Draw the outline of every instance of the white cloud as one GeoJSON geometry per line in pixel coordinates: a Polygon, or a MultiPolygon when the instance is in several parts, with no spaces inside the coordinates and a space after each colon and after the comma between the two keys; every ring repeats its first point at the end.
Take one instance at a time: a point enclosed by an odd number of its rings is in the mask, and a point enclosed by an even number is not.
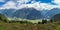
{"type": "Polygon", "coordinates": [[[15,4],[16,6],[15,2],[11,1],[9,1],[1,7],[1,9],[5,9],[16,8],[15,4]]]}
{"type": "Polygon", "coordinates": [[[60,5],[60,0],[53,0],[52,2],[57,4],[60,5]]]}
{"type": "Polygon", "coordinates": [[[60,0],[54,0],[51,2],[56,4],[56,8],[59,8],[60,10],[60,0]]]}
{"type": "Polygon", "coordinates": [[[57,7],[56,5],[53,5],[45,3],[36,2],[32,4],[28,4],[28,7],[31,8],[32,7],[38,10],[50,10],[54,8],[58,8],[57,7]]]}
{"type": "Polygon", "coordinates": [[[27,4],[20,4],[22,5],[18,5],[16,8],[16,9],[20,9],[28,7],[27,6],[27,4]]]}
{"type": "Polygon", "coordinates": [[[0,2],[6,2],[4,0],[0,0],[0,2]]]}
{"type": "Polygon", "coordinates": [[[23,4],[21,3],[26,3],[32,0],[16,0],[18,3],[23,4]]]}
{"type": "Polygon", "coordinates": [[[31,1],[31,4],[35,3],[37,1],[31,1]]]}
{"type": "Polygon", "coordinates": [[[57,8],[56,5],[53,5],[45,3],[36,2],[34,1],[33,3],[29,4],[22,4],[18,5],[17,9],[18,7],[18,9],[27,8],[34,8],[38,10],[50,10],[54,8],[57,8]]]}
{"type": "Polygon", "coordinates": [[[60,8],[60,5],[54,5],[47,3],[42,3],[39,1],[40,2],[32,1],[31,4],[25,4],[30,1],[32,0],[24,0],[26,1],[21,0],[17,0],[17,2],[11,1],[9,1],[1,7],[0,8],[1,9],[12,9],[10,8],[16,9],[29,8],[34,8],[38,10],[50,10],[54,8],[60,8]]]}

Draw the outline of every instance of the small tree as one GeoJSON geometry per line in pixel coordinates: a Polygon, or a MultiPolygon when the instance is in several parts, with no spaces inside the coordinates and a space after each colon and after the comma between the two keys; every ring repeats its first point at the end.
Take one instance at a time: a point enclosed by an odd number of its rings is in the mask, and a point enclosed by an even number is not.
{"type": "Polygon", "coordinates": [[[53,19],[51,19],[50,22],[53,22],[53,19]]]}
{"type": "Polygon", "coordinates": [[[47,20],[42,20],[42,24],[48,23],[47,22],[47,20]]]}
{"type": "Polygon", "coordinates": [[[41,24],[41,22],[38,22],[38,24],[41,24]]]}

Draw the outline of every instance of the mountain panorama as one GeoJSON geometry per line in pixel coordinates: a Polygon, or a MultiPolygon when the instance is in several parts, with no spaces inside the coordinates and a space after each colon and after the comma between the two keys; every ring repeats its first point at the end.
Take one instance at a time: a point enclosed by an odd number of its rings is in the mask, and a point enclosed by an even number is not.
{"type": "Polygon", "coordinates": [[[60,0],[45,0],[47,1],[43,0],[0,0],[0,14],[2,14],[6,16],[8,18],[12,18],[12,19],[16,18],[27,19],[33,19],[31,20],[40,19],[50,19],[56,15],[56,14],[60,14],[60,0]]]}
{"type": "Polygon", "coordinates": [[[19,10],[13,9],[4,9],[0,10],[0,14],[2,14],[6,16],[7,17],[12,18],[16,17],[17,18],[29,19],[33,20],[38,19],[42,19],[47,18],[45,19],[50,19],[57,14],[60,14],[60,9],[56,8],[49,10],[45,10],[39,11],[33,8],[25,8],[21,9],[17,9],[19,10]]]}

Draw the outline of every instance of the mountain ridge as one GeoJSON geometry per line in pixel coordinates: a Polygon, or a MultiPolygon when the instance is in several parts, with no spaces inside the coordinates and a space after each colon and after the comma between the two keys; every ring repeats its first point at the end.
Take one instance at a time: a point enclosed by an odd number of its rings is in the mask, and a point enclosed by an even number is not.
{"type": "Polygon", "coordinates": [[[45,10],[39,11],[33,8],[24,8],[22,9],[17,10],[15,9],[8,9],[0,10],[0,13],[8,17],[12,18],[17,17],[17,18],[21,18],[25,19],[23,18],[27,19],[41,19],[48,18],[52,18],[54,14],[55,15],[60,13],[60,9],[55,8],[50,10],[45,10]],[[51,14],[52,14],[52,15],[51,16],[51,14]],[[49,16],[51,17],[48,17],[49,16]],[[37,17],[38,18],[36,18],[36,17],[37,17]]]}

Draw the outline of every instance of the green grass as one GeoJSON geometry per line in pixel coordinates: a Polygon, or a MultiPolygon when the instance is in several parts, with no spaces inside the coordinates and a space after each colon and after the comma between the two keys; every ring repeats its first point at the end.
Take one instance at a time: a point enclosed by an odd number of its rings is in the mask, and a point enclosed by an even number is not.
{"type": "Polygon", "coordinates": [[[0,27],[0,30],[6,30],[6,28],[2,27],[0,27]]]}
{"type": "Polygon", "coordinates": [[[6,23],[2,21],[0,21],[0,30],[60,30],[60,22],[50,22],[46,24],[22,24],[18,22],[14,23],[6,23]]]}
{"type": "Polygon", "coordinates": [[[17,18],[16,17],[14,18],[7,18],[6,20],[6,17],[1,15],[0,16],[0,30],[60,30],[60,21],[58,22],[49,22],[45,24],[35,24],[33,23],[42,22],[41,19],[34,20],[30,20],[17,18]],[[12,21],[15,20],[20,20],[20,22],[18,22],[12,21]],[[24,22],[21,23],[22,20],[24,22]],[[8,20],[8,22],[5,21],[8,20]],[[11,23],[9,23],[10,20],[11,23]],[[28,23],[25,22],[28,21],[28,23]],[[31,24],[31,22],[32,22],[32,23],[31,24]]]}

